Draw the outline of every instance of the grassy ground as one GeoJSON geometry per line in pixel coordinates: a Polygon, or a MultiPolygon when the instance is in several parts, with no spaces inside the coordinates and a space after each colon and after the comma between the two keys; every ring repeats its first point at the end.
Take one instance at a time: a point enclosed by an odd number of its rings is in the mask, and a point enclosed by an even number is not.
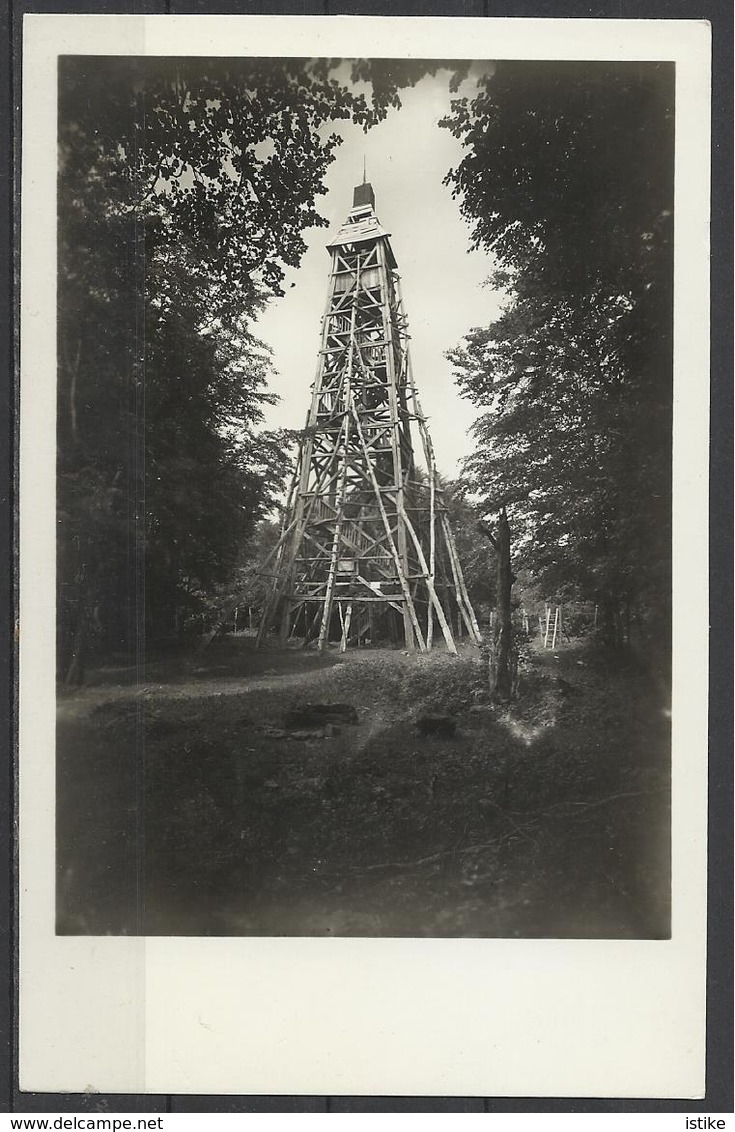
{"type": "Polygon", "coordinates": [[[476,649],[454,658],[439,650],[426,657],[384,649],[318,654],[295,649],[255,652],[248,638],[231,638],[213,645],[201,661],[152,665],[145,685],[126,684],[127,672],[100,671],[95,684],[60,698],[58,726],[58,930],[63,933],[662,938],[669,932],[669,721],[661,695],[636,667],[603,657],[580,642],[567,643],[555,653],[533,650],[523,674],[520,700],[508,711],[483,704],[483,675],[476,649]],[[327,701],[355,704],[359,722],[328,737],[297,739],[282,735],[283,713],[302,703],[327,701]],[[457,720],[454,737],[422,737],[414,723],[421,711],[448,712],[457,720]]]}

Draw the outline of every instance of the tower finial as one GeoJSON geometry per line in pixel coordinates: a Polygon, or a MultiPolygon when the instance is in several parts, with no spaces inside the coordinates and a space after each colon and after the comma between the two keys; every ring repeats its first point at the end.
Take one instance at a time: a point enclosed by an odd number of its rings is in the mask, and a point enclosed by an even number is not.
{"type": "Polygon", "coordinates": [[[363,182],[361,183],[365,184],[366,182],[366,158],[364,154],[363,157],[363,182]]]}

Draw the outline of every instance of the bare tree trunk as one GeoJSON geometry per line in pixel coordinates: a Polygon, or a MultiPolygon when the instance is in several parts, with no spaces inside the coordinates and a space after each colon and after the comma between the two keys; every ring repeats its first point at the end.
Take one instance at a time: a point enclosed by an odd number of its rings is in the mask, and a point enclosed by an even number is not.
{"type": "Polygon", "coordinates": [[[87,580],[83,579],[80,584],[76,605],[73,639],[71,645],[71,652],[65,674],[64,681],[65,686],[70,687],[78,686],[83,683],[87,656],[89,630],[92,613],[91,606],[91,599],[87,580]]]}
{"type": "Polygon", "coordinates": [[[84,675],[87,627],[87,617],[86,610],[80,609],[78,613],[73,643],[70,663],[67,670],[64,682],[67,687],[78,686],[82,684],[84,675]]]}
{"type": "Polygon", "coordinates": [[[496,529],[494,533],[482,522],[479,529],[490,539],[497,554],[497,614],[491,634],[489,665],[489,681],[491,694],[499,700],[508,701],[513,697],[517,688],[517,653],[513,637],[512,622],[511,591],[515,578],[511,569],[511,540],[506,508],[502,507],[499,515],[496,529]]]}
{"type": "Polygon", "coordinates": [[[616,591],[608,591],[603,595],[599,608],[598,631],[601,642],[605,645],[614,649],[621,649],[629,642],[630,630],[630,599],[616,591]]]}
{"type": "Polygon", "coordinates": [[[510,547],[510,531],[505,506],[498,517],[497,536],[498,565],[497,570],[497,598],[498,618],[496,630],[496,660],[493,692],[499,699],[508,700],[512,697],[514,679],[513,674],[514,665],[511,608],[511,591],[514,578],[511,570],[510,547]]]}

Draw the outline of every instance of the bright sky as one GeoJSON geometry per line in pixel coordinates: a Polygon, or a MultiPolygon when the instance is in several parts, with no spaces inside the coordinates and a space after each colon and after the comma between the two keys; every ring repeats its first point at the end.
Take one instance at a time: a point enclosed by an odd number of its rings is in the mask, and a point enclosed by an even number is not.
{"type": "Polygon", "coordinates": [[[448,74],[440,73],[401,93],[403,109],[390,111],[385,121],[366,134],[357,126],[338,124],[344,140],[324,180],[329,194],[318,199],[318,210],[329,219],[330,229],[313,229],[303,234],[308,246],[299,269],[286,274],[286,296],[273,301],[255,327],[256,334],[273,348],[281,403],[268,414],[267,427],[303,428],[309,401],[309,387],[315,378],[321,318],[326,300],[329,260],[325,245],[351,210],[353,187],[362,181],[363,159],[376,197],[376,214],[389,233],[401,276],[404,304],[409,322],[413,368],[422,408],[427,415],[440,472],[454,478],[460,459],[471,451],[467,432],[476,411],[459,396],[445,352],[458,344],[469,328],[489,324],[498,314],[502,296],[483,284],[492,270],[492,261],[484,252],[469,252],[469,231],[448,188],[441,183],[447,171],[461,159],[462,148],[449,132],[436,125],[449,109],[448,74]]]}

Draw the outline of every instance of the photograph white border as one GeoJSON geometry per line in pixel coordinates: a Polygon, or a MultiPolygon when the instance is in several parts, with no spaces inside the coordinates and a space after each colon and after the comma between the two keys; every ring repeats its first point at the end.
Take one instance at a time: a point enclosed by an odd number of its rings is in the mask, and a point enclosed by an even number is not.
{"type": "Polygon", "coordinates": [[[20,493],[20,1088],[33,1091],[351,1095],[535,1096],[695,1098],[704,1094],[706,875],[708,540],[710,29],[706,21],[473,19],[410,17],[114,16],[25,15],[23,34],[20,493]],[[55,502],[57,57],[66,54],[305,56],[468,59],[606,59],[670,60],[676,63],[674,478],[673,864],[672,940],[665,941],[439,939],[64,937],[54,935],[55,502]]]}

